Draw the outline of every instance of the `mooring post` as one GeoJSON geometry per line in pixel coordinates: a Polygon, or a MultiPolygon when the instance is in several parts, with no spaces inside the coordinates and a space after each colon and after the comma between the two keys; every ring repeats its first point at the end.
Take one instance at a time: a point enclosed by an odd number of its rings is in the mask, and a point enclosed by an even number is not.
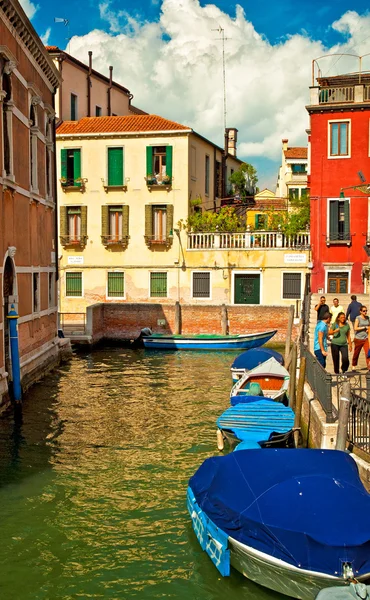
{"type": "Polygon", "coordinates": [[[294,431],[294,439],[295,447],[298,448],[299,438],[299,433],[301,426],[301,417],[303,398],[305,378],[306,368],[306,358],[301,356],[300,363],[299,379],[298,382],[296,400],[295,410],[294,431]]]}
{"type": "Polygon", "coordinates": [[[175,335],[177,335],[181,334],[181,307],[179,301],[176,301],[175,306],[175,335]]]}
{"type": "Polygon", "coordinates": [[[225,304],[222,304],[221,311],[221,319],[222,335],[228,335],[228,316],[227,309],[225,304]]]}
{"type": "Polygon", "coordinates": [[[19,317],[15,309],[13,304],[9,313],[6,318],[9,319],[9,335],[10,339],[11,361],[12,370],[13,392],[14,400],[20,403],[22,394],[21,389],[21,379],[20,366],[19,349],[18,334],[17,321],[19,317]]]}
{"type": "Polygon", "coordinates": [[[336,450],[346,451],[347,436],[349,416],[350,406],[351,389],[349,381],[345,381],[342,386],[342,390],[339,402],[338,419],[338,425],[336,445],[336,450]]]}
{"type": "Polygon", "coordinates": [[[292,350],[292,357],[290,365],[290,370],[289,393],[289,406],[294,409],[295,403],[296,380],[297,360],[297,346],[298,345],[294,344],[292,350]]]}
{"type": "Polygon", "coordinates": [[[288,320],[286,336],[285,349],[285,364],[286,362],[287,364],[290,351],[291,342],[293,326],[294,318],[294,305],[291,305],[289,308],[288,320]]]}

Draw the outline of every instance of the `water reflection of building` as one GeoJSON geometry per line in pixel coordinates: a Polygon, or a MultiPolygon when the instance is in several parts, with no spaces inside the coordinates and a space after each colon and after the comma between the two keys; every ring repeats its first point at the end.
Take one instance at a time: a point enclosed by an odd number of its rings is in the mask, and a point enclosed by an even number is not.
{"type": "Polygon", "coordinates": [[[0,315],[0,397],[7,393],[12,370],[10,362],[7,315],[10,305],[14,304],[19,313],[19,340],[22,382],[24,386],[28,385],[39,370],[57,359],[59,351],[57,335],[56,279],[56,210],[53,130],[54,126],[54,95],[60,81],[60,77],[42,43],[17,0],[6,0],[0,4],[0,105],[1,109],[0,130],[0,191],[1,213],[0,245],[2,282],[1,287],[3,310],[0,315]]]}

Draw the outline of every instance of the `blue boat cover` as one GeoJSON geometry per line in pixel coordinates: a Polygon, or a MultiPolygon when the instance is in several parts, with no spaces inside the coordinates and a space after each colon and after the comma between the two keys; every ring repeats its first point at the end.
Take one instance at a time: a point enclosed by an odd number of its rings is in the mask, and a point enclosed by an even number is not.
{"type": "Polygon", "coordinates": [[[256,367],[266,361],[272,357],[276,359],[279,364],[283,365],[283,358],[281,354],[276,351],[270,349],[264,348],[256,348],[245,351],[236,358],[231,366],[232,369],[239,369],[250,370],[256,367]]]}
{"type": "Polygon", "coordinates": [[[190,480],[189,484],[199,506],[214,524],[230,536],[244,544],[300,568],[341,576],[343,562],[351,563],[355,577],[370,573],[370,496],[361,483],[356,463],[348,454],[336,450],[277,449],[253,450],[235,452],[225,456],[208,458],[190,480]]]}

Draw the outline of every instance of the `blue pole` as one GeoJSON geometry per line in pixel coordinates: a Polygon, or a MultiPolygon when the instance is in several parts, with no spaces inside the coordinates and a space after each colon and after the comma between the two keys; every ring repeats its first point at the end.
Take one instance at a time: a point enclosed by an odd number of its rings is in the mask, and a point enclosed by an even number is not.
{"type": "Polygon", "coordinates": [[[18,334],[17,321],[19,317],[13,304],[9,313],[7,317],[9,321],[10,347],[11,351],[12,374],[13,384],[13,390],[14,400],[18,403],[21,399],[22,392],[21,389],[21,381],[20,364],[19,351],[18,334]]]}

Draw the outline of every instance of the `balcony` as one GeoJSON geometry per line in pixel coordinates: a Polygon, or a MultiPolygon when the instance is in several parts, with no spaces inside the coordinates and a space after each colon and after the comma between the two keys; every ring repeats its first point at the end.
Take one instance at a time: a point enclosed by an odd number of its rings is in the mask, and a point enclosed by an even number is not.
{"type": "Polygon", "coordinates": [[[319,106],[346,105],[361,103],[370,103],[370,85],[367,77],[367,82],[358,84],[337,86],[339,85],[325,85],[324,81],[319,80],[319,85],[310,87],[310,106],[319,106]]]}
{"type": "Polygon", "coordinates": [[[334,245],[345,245],[350,246],[351,244],[351,234],[348,232],[329,232],[329,235],[326,240],[326,244],[327,246],[334,245]]]}
{"type": "Polygon", "coordinates": [[[89,180],[86,178],[80,178],[76,179],[70,178],[61,178],[60,181],[62,188],[64,193],[69,192],[78,191],[82,193],[86,192],[86,184],[89,180]]]}
{"type": "Polygon", "coordinates": [[[155,190],[158,189],[166,189],[168,192],[172,187],[172,182],[173,178],[168,176],[154,176],[148,175],[150,176],[145,177],[146,183],[149,191],[155,190]]]}
{"type": "Polygon", "coordinates": [[[354,102],[355,98],[355,86],[346,86],[342,87],[321,88],[319,94],[319,104],[337,104],[350,103],[354,102]]]}
{"type": "Polygon", "coordinates": [[[105,236],[101,236],[102,244],[107,248],[112,248],[117,247],[122,249],[126,249],[128,245],[129,236],[128,236],[106,235],[105,236]]]}
{"type": "Polygon", "coordinates": [[[168,249],[172,244],[173,240],[173,236],[171,235],[166,237],[164,236],[153,235],[151,236],[144,236],[146,245],[151,249],[156,249],[156,248],[160,249],[164,247],[164,248],[168,249]]]}
{"type": "Polygon", "coordinates": [[[80,249],[85,247],[87,242],[87,235],[61,235],[60,238],[60,242],[63,247],[71,247],[80,248],[80,249]]]}
{"type": "Polygon", "coordinates": [[[245,250],[278,249],[289,249],[304,250],[310,248],[310,232],[302,232],[292,236],[287,236],[278,231],[266,231],[258,230],[253,232],[248,231],[241,233],[219,233],[215,232],[209,233],[189,233],[187,250],[245,250]]]}

